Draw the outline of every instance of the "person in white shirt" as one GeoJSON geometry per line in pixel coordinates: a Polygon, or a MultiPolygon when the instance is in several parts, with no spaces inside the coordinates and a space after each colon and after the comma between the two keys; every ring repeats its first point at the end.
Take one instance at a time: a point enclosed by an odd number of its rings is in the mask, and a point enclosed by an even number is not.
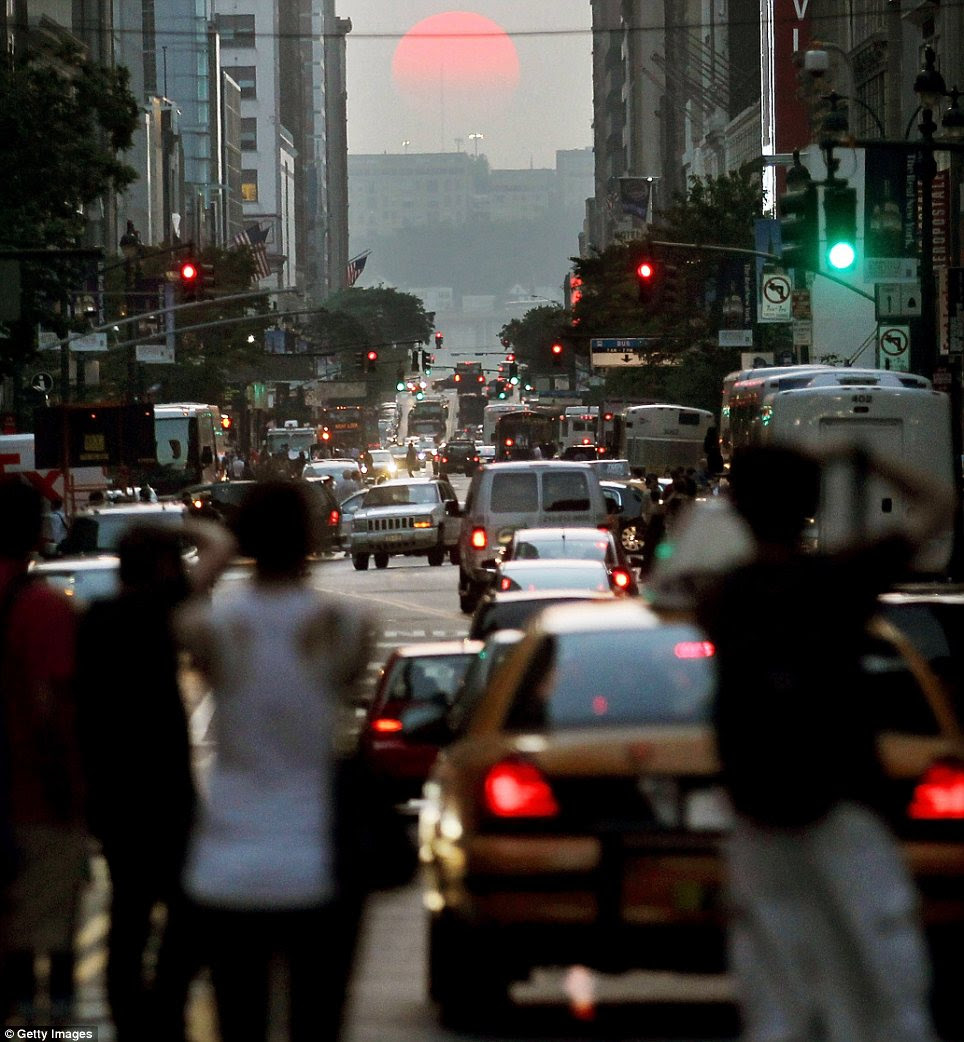
{"type": "Polygon", "coordinates": [[[357,929],[357,911],[339,898],[332,831],[335,823],[332,792],[339,705],[346,705],[368,664],[372,628],[368,615],[344,601],[324,598],[308,583],[304,560],[312,549],[309,506],[303,489],[294,483],[272,481],[257,485],[246,499],[237,524],[241,554],[255,559],[255,581],[212,603],[196,607],[181,618],[178,631],[213,689],[216,755],[188,851],[184,881],[187,893],[199,907],[199,937],[206,941],[222,1042],[253,1042],[267,1038],[271,965],[278,955],[287,963],[290,1041],[337,1039],[357,929]]]}

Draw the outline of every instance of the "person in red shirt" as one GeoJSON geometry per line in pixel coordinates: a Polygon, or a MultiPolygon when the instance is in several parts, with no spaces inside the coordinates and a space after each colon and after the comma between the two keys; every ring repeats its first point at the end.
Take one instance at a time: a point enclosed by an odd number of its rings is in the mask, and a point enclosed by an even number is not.
{"type": "Polygon", "coordinates": [[[72,686],[74,667],[75,620],[68,602],[41,583],[28,581],[30,555],[41,547],[42,509],[40,493],[14,478],[0,483],[0,676],[0,771],[9,853],[0,900],[0,1014],[8,1024],[67,1022],[73,1001],[73,937],[79,896],[87,871],[87,850],[83,816],[83,790],[72,686]],[[41,953],[49,956],[49,1006],[44,1017],[37,1009],[35,962],[41,953]]]}

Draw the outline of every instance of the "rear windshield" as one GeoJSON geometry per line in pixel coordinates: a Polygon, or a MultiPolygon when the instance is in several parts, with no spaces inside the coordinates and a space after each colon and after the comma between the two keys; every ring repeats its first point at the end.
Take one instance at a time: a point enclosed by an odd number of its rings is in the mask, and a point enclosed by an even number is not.
{"type": "Polygon", "coordinates": [[[513,472],[511,473],[495,473],[492,480],[491,507],[493,513],[506,513],[537,512],[539,507],[538,494],[538,479],[536,473],[513,472]]]}
{"type": "Polygon", "coordinates": [[[516,589],[525,591],[544,590],[584,589],[594,592],[605,592],[610,589],[605,565],[600,562],[588,560],[580,563],[580,567],[562,567],[558,565],[546,566],[525,561],[506,562],[502,567],[501,572],[502,579],[510,584],[501,588],[508,590],[516,589]]]}
{"type": "Polygon", "coordinates": [[[365,508],[395,506],[436,504],[439,500],[439,493],[435,485],[391,486],[376,486],[369,490],[365,503],[365,508]]]}
{"type": "Polygon", "coordinates": [[[418,703],[444,699],[449,704],[473,657],[468,653],[449,656],[435,656],[412,660],[400,659],[387,686],[385,702],[393,705],[418,703]]]}
{"type": "Polygon", "coordinates": [[[581,598],[571,595],[530,600],[483,602],[478,608],[470,629],[469,635],[470,639],[482,639],[499,629],[522,629],[532,616],[555,603],[563,603],[584,599],[591,602],[591,597],[581,598]]]}
{"type": "Polygon", "coordinates": [[[573,559],[606,561],[609,547],[608,538],[590,536],[568,536],[564,538],[549,538],[529,537],[522,531],[513,553],[513,560],[554,560],[573,559]]]}
{"type": "Polygon", "coordinates": [[[561,512],[588,511],[590,507],[589,487],[586,473],[575,470],[563,470],[561,471],[546,471],[543,475],[543,502],[545,512],[561,512]]]}
{"type": "Polygon", "coordinates": [[[546,639],[520,686],[505,723],[508,730],[546,729],[631,724],[688,724],[709,722],[715,678],[713,650],[696,629],[686,626],[669,626],[650,631],[610,631],[565,634],[546,639]]]}

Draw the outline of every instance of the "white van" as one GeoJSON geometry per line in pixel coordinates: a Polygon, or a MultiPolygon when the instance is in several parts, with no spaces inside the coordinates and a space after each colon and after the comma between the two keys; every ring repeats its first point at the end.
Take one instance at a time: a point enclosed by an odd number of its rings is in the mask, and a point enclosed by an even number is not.
{"type": "Polygon", "coordinates": [[[471,612],[489,583],[501,548],[510,542],[516,529],[535,527],[608,526],[605,500],[596,474],[589,464],[561,461],[518,461],[484,466],[474,474],[465,500],[459,540],[459,596],[462,612],[471,612]]]}

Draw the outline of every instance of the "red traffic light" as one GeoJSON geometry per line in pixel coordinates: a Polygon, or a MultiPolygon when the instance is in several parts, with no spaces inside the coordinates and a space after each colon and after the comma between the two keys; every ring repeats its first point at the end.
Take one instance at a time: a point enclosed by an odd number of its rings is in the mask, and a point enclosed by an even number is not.
{"type": "Polygon", "coordinates": [[[436,331],[434,335],[436,341],[441,342],[444,338],[444,334],[440,331],[436,331]]]}
{"type": "Polygon", "coordinates": [[[560,356],[563,352],[563,347],[561,343],[556,342],[552,344],[551,349],[551,353],[555,356],[560,356]]]}
{"type": "Polygon", "coordinates": [[[378,357],[378,352],[375,350],[369,350],[366,355],[367,361],[372,362],[377,361],[378,357]]]}
{"type": "Polygon", "coordinates": [[[516,357],[514,353],[507,353],[505,360],[507,362],[512,363],[516,361],[516,357]]]}
{"type": "Polygon", "coordinates": [[[199,273],[197,264],[191,260],[181,262],[179,269],[179,275],[182,282],[192,283],[196,281],[199,273]]]}
{"type": "Polygon", "coordinates": [[[222,415],[220,420],[222,429],[226,430],[230,430],[233,425],[233,420],[231,416],[227,415],[222,415]]]}
{"type": "Polygon", "coordinates": [[[652,279],[655,274],[655,266],[651,261],[645,260],[640,262],[636,269],[637,277],[643,280],[647,280],[652,279]]]}

